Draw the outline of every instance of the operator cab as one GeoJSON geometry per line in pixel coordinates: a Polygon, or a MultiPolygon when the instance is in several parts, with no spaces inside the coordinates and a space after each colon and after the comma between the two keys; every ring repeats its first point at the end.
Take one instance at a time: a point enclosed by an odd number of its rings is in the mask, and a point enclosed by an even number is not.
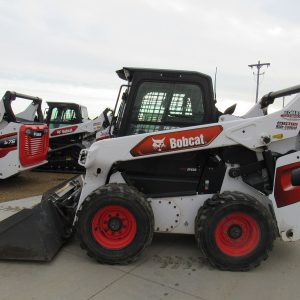
{"type": "Polygon", "coordinates": [[[86,119],[87,119],[87,112],[86,107],[83,107],[75,103],[63,102],[47,102],[49,109],[47,110],[46,117],[46,122],[48,125],[50,129],[51,129],[68,126],[69,125],[81,123],[86,119]]]}
{"type": "MultiPolygon", "coordinates": [[[[115,136],[123,136],[154,132],[213,123],[217,122],[220,113],[215,106],[215,102],[211,77],[202,73],[190,71],[124,68],[116,72],[120,78],[127,81],[127,85],[121,86],[117,103],[115,108],[111,134],[115,136]]],[[[134,186],[148,196],[153,197],[188,195],[200,194],[206,188],[206,192],[217,192],[222,182],[216,182],[218,177],[222,178],[226,170],[224,164],[219,164],[218,168],[213,168],[213,173],[208,165],[210,151],[204,151],[198,152],[173,153],[168,155],[118,162],[114,169],[120,172],[126,183],[134,186]],[[205,186],[208,180],[215,180],[215,191],[205,186]]],[[[161,143],[161,140],[153,140],[154,143],[161,143]]]]}
{"type": "Polygon", "coordinates": [[[119,96],[114,112],[114,129],[112,134],[115,136],[122,136],[166,130],[183,127],[212,123],[217,121],[218,113],[214,102],[212,81],[210,76],[198,72],[171,70],[124,68],[116,72],[121,79],[128,81],[128,85],[122,85],[120,89],[119,96]]]}

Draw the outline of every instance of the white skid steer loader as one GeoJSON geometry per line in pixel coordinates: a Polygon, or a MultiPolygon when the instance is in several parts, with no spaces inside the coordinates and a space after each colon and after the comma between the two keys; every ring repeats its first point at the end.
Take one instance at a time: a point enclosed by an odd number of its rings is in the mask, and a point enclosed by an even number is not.
{"type": "Polygon", "coordinates": [[[50,147],[48,155],[48,163],[38,168],[45,171],[64,172],[80,173],[84,172],[84,168],[78,164],[78,159],[80,151],[83,149],[89,148],[96,140],[96,133],[104,130],[109,127],[111,119],[111,110],[107,108],[97,117],[93,120],[89,119],[87,108],[76,103],[64,102],[47,102],[48,107],[45,122],[49,126],[50,134],[50,147]]]}
{"type": "Polygon", "coordinates": [[[7,91],[0,102],[0,179],[4,179],[15,175],[22,171],[34,168],[46,163],[49,141],[49,134],[47,125],[43,123],[43,117],[41,111],[41,104],[42,100],[38,97],[34,97],[14,92],[7,91]],[[15,114],[12,106],[12,102],[17,102],[20,98],[25,100],[30,103],[22,112],[15,114]]]}
{"type": "Polygon", "coordinates": [[[198,246],[211,264],[222,270],[242,271],[254,268],[267,258],[277,236],[286,241],[296,241],[300,239],[300,147],[299,143],[300,101],[299,94],[283,109],[267,115],[268,106],[277,98],[300,93],[300,85],[266,95],[245,116],[241,118],[219,112],[215,107],[210,76],[195,72],[124,68],[118,74],[129,81],[112,126],[111,138],[94,143],[89,150],[82,150],[78,162],[86,168],[86,175],[75,178],[45,194],[41,202],[31,209],[23,210],[0,223],[0,259],[51,260],[67,238],[75,231],[82,247],[98,261],[110,264],[125,264],[136,260],[151,242],[154,232],[194,235],[198,246]],[[24,222],[17,221],[24,217],[24,222]]]}

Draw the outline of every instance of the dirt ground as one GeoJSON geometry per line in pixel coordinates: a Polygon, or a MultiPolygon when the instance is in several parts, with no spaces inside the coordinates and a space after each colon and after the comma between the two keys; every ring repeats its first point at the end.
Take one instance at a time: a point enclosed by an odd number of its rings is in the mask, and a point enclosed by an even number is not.
{"type": "Polygon", "coordinates": [[[74,176],[74,174],[52,173],[40,172],[28,171],[20,174],[19,176],[10,178],[4,180],[0,180],[0,202],[19,199],[32,196],[40,195],[49,189],[74,176]]]}

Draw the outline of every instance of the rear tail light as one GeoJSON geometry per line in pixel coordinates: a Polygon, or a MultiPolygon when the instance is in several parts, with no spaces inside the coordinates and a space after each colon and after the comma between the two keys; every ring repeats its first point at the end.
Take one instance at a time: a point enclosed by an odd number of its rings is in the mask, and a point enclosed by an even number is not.
{"type": "Polygon", "coordinates": [[[275,198],[277,207],[282,207],[296,203],[300,201],[300,182],[299,178],[300,170],[300,163],[298,162],[290,164],[277,168],[276,173],[274,193],[275,198]]]}

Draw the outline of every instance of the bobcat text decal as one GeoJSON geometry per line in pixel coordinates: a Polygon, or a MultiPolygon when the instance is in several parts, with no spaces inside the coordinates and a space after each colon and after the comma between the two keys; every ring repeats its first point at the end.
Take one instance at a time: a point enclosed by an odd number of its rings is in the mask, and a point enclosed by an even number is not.
{"type": "Polygon", "coordinates": [[[74,132],[78,127],[79,126],[72,126],[68,127],[64,127],[54,130],[51,134],[51,136],[54,136],[66,134],[74,132]]]}
{"type": "Polygon", "coordinates": [[[166,152],[175,151],[180,149],[184,149],[195,148],[206,146],[212,142],[223,130],[222,126],[217,125],[215,126],[207,127],[187,130],[183,130],[175,132],[165,133],[153,135],[148,136],[133,148],[130,152],[133,156],[140,156],[166,152]]]}

